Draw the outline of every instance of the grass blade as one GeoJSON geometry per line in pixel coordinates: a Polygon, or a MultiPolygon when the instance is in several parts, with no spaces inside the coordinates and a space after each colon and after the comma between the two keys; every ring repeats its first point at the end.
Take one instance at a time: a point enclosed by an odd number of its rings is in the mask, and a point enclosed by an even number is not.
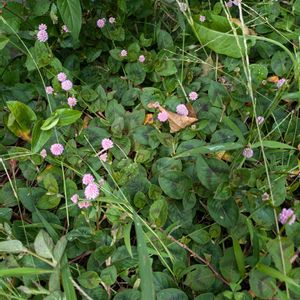
{"type": "Polygon", "coordinates": [[[142,295],[141,300],[155,300],[155,292],[153,280],[153,276],[150,259],[149,257],[147,248],[144,236],[144,232],[142,228],[142,225],[136,213],[134,213],[134,217],[135,227],[137,238],[137,247],[139,259],[139,268],[141,280],[141,289],[142,295]]]}
{"type": "Polygon", "coordinates": [[[66,255],[64,255],[62,259],[61,266],[62,279],[62,283],[64,290],[66,299],[71,300],[77,300],[76,294],[73,283],[72,283],[71,279],[72,277],[71,272],[69,267],[68,262],[66,255]]]}
{"type": "Polygon", "coordinates": [[[11,277],[18,276],[35,275],[51,273],[54,272],[51,270],[41,269],[26,267],[22,268],[14,268],[4,269],[0,269],[0,277],[9,276],[13,276],[11,277]]]}

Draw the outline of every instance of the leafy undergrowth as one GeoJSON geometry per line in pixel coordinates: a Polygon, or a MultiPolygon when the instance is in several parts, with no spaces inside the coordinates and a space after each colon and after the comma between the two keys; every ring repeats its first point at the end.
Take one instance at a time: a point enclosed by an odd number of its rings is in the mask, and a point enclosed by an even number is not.
{"type": "Polygon", "coordinates": [[[300,245],[299,164],[298,160],[300,139],[299,114],[299,45],[300,1],[193,1],[188,2],[136,0],[100,1],[84,0],[32,0],[1,2],[0,7],[0,154],[0,299],[89,299],[142,300],[300,299],[299,249],[300,245]]]}

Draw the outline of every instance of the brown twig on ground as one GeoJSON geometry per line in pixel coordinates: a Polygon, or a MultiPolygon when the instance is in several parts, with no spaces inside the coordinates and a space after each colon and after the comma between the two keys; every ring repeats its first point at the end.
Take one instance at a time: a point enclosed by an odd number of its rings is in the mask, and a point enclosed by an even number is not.
{"type": "MultiPolygon", "coordinates": [[[[174,242],[184,249],[189,252],[192,257],[194,257],[200,261],[208,267],[214,274],[217,278],[221,280],[224,284],[229,285],[230,283],[220,274],[218,272],[213,265],[203,258],[201,257],[196,253],[192,250],[186,245],[182,243],[169,234],[166,234],[167,238],[172,241],[174,242]]],[[[160,230],[164,233],[165,233],[161,228],[160,230]]]]}

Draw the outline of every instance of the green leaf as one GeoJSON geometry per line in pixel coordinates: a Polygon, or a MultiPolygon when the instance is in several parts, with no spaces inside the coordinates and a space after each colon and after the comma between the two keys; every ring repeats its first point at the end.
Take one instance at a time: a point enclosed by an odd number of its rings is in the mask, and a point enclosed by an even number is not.
{"type": "Polygon", "coordinates": [[[72,278],[71,272],[69,266],[66,254],[64,254],[62,260],[61,264],[62,282],[62,286],[63,286],[66,298],[66,299],[71,300],[77,300],[76,294],[75,290],[74,285],[71,280],[72,278]]]}
{"type": "Polygon", "coordinates": [[[37,119],[36,115],[32,109],[30,107],[23,103],[18,101],[9,101],[5,103],[7,104],[7,106],[12,114],[14,119],[17,123],[22,131],[29,132],[33,123],[37,119]]]}
{"type": "Polygon", "coordinates": [[[1,34],[0,35],[0,50],[2,50],[6,45],[9,41],[9,38],[1,34]]]}
{"type": "Polygon", "coordinates": [[[82,22],[82,12],[81,7],[80,0],[57,0],[57,5],[62,18],[65,24],[68,28],[69,29],[72,36],[75,41],[78,40],[81,28],[82,22]]]}
{"type": "Polygon", "coordinates": [[[53,256],[56,262],[59,263],[62,258],[63,255],[65,251],[67,244],[68,240],[67,242],[66,236],[62,236],[58,241],[55,246],[53,250],[53,256]]]}
{"type": "MultiPolygon", "coordinates": [[[[246,51],[244,44],[244,37],[239,35],[236,37],[232,34],[226,33],[228,32],[223,32],[219,31],[219,27],[217,23],[223,22],[228,23],[227,18],[219,16],[212,16],[212,24],[215,29],[209,28],[194,22],[192,26],[194,26],[195,33],[197,37],[200,41],[202,45],[206,46],[212,50],[219,54],[227,55],[227,56],[235,58],[239,58],[245,55],[246,51]],[[236,42],[238,38],[238,43],[236,42]]],[[[248,51],[255,43],[255,38],[248,36],[247,35],[246,39],[248,47],[248,51]]]]}
{"type": "Polygon", "coordinates": [[[239,210],[233,198],[230,198],[225,200],[213,199],[209,199],[208,202],[208,209],[209,213],[214,220],[219,224],[224,227],[229,228],[233,227],[237,223],[239,216],[239,210]]]}
{"type": "Polygon", "coordinates": [[[109,285],[109,286],[114,284],[117,278],[117,270],[115,266],[113,265],[111,266],[110,266],[101,271],[100,277],[103,282],[107,285],[109,285]]]}
{"type": "Polygon", "coordinates": [[[31,149],[33,153],[38,153],[50,138],[52,134],[53,133],[49,130],[43,130],[41,129],[43,121],[44,120],[40,120],[35,123],[32,133],[32,138],[31,149]]]}
{"type": "Polygon", "coordinates": [[[68,108],[64,108],[60,109],[57,109],[55,113],[59,118],[59,122],[56,124],[59,126],[65,126],[73,124],[75,122],[81,117],[82,113],[82,112],[68,108]]]}
{"type": "Polygon", "coordinates": [[[52,209],[58,206],[60,202],[61,198],[61,196],[59,195],[50,195],[47,193],[40,198],[37,203],[37,207],[40,209],[52,209]]]}
{"type": "Polygon", "coordinates": [[[150,208],[149,213],[150,220],[156,224],[156,226],[161,227],[164,225],[167,220],[168,214],[168,206],[166,200],[162,199],[157,200],[152,204],[150,208]]]}
{"type": "Polygon", "coordinates": [[[43,180],[44,187],[49,191],[47,192],[54,193],[58,193],[59,190],[57,181],[55,177],[51,173],[47,173],[43,180]]]}
{"type": "Polygon", "coordinates": [[[132,250],[130,238],[131,238],[130,235],[132,226],[132,222],[128,222],[130,223],[125,224],[124,229],[124,242],[127,250],[131,257],[133,257],[132,252],[132,250]]]}
{"type": "Polygon", "coordinates": [[[213,158],[207,159],[200,155],[197,159],[196,164],[196,170],[198,178],[202,184],[204,186],[208,189],[211,190],[215,190],[218,186],[221,183],[227,180],[229,171],[228,165],[224,162],[220,160],[214,159],[213,158]]]}
{"type": "Polygon", "coordinates": [[[143,68],[141,63],[128,63],[127,65],[126,63],[125,69],[127,76],[127,77],[134,85],[138,85],[142,83],[145,79],[146,75],[146,73],[143,68]]]}
{"type": "Polygon", "coordinates": [[[52,240],[48,233],[43,230],[41,230],[36,237],[34,243],[34,248],[36,253],[42,257],[48,258],[52,258],[53,256],[53,251],[54,245],[52,240]]]}
{"type": "Polygon", "coordinates": [[[181,290],[174,288],[167,288],[169,289],[165,289],[158,292],[157,296],[157,300],[188,300],[188,296],[181,290]]]}
{"type": "Polygon", "coordinates": [[[1,241],[0,244],[0,252],[15,253],[25,252],[23,251],[26,250],[23,245],[19,240],[9,240],[7,241],[1,241]]]}
{"type": "Polygon", "coordinates": [[[244,276],[246,271],[245,269],[245,265],[244,256],[240,245],[237,239],[232,237],[234,253],[236,261],[241,277],[243,277],[244,276]]]}
{"type": "MultiPolygon", "coordinates": [[[[279,142],[275,141],[262,141],[262,145],[267,148],[276,149],[281,149],[296,150],[296,148],[292,146],[279,142]]],[[[254,149],[260,147],[260,142],[257,142],[253,144],[250,147],[254,149]]]]}
{"type": "Polygon", "coordinates": [[[141,280],[141,300],[155,300],[155,290],[153,281],[153,277],[150,259],[148,253],[147,246],[145,240],[145,236],[140,219],[139,218],[136,213],[133,213],[137,240],[137,245],[139,260],[139,272],[141,280]]]}
{"type": "Polygon", "coordinates": [[[159,175],[158,179],[160,187],[161,187],[165,194],[174,199],[183,199],[184,196],[188,193],[190,193],[190,189],[192,185],[191,179],[184,173],[179,171],[167,171],[159,175]]]}
{"type": "Polygon", "coordinates": [[[93,271],[88,271],[83,273],[78,277],[78,281],[82,287],[89,289],[93,289],[97,287],[99,285],[100,281],[100,279],[97,273],[93,271]]]}
{"type": "Polygon", "coordinates": [[[21,267],[23,268],[14,268],[4,269],[0,269],[0,277],[10,276],[11,277],[20,276],[33,275],[37,275],[51,273],[54,271],[50,270],[42,269],[26,267],[21,267]]]}
{"type": "Polygon", "coordinates": [[[47,131],[56,126],[59,121],[59,117],[55,114],[52,115],[44,121],[43,125],[41,126],[41,130],[43,130],[47,131]]]}
{"type": "Polygon", "coordinates": [[[233,248],[232,247],[228,248],[224,251],[224,256],[220,258],[219,265],[220,263],[220,270],[223,277],[227,280],[233,283],[235,283],[239,281],[241,277],[238,268],[234,254],[233,248]]]}

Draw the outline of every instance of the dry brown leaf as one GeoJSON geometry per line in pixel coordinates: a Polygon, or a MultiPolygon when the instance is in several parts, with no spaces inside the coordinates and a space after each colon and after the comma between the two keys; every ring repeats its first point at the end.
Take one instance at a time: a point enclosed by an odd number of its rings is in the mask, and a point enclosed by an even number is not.
{"type": "Polygon", "coordinates": [[[279,81],[279,77],[275,75],[273,76],[271,76],[267,78],[267,81],[273,83],[277,83],[279,81]]]}
{"type": "Polygon", "coordinates": [[[89,116],[85,116],[83,120],[83,127],[84,129],[87,128],[91,119],[89,116]]]}
{"type": "MultiPolygon", "coordinates": [[[[167,112],[168,116],[168,120],[170,127],[170,133],[178,132],[179,131],[189,126],[199,120],[197,118],[189,115],[190,116],[183,116],[176,113],[171,112],[162,107],[159,103],[155,102],[155,103],[152,102],[148,104],[148,108],[152,108],[159,109],[162,113],[163,111],[167,112]]],[[[195,114],[194,110],[191,111],[195,114]]],[[[188,107],[189,113],[190,115],[190,111],[188,107]]]]}
{"type": "Polygon", "coordinates": [[[232,160],[230,155],[227,153],[225,152],[227,151],[221,151],[216,153],[216,158],[220,160],[223,160],[227,162],[231,162],[231,160],[232,160]]]}
{"type": "Polygon", "coordinates": [[[203,63],[202,72],[203,76],[207,76],[209,73],[214,67],[214,63],[212,58],[210,54],[205,61],[205,63],[203,63]]]}
{"type": "Polygon", "coordinates": [[[154,120],[153,118],[153,114],[149,113],[147,114],[146,115],[144,121],[144,125],[149,124],[153,124],[154,120]]]}
{"type": "Polygon", "coordinates": [[[248,35],[256,35],[256,32],[255,31],[251,29],[246,26],[242,27],[242,24],[240,20],[235,18],[230,18],[230,21],[241,28],[243,30],[243,34],[248,35]]]}

